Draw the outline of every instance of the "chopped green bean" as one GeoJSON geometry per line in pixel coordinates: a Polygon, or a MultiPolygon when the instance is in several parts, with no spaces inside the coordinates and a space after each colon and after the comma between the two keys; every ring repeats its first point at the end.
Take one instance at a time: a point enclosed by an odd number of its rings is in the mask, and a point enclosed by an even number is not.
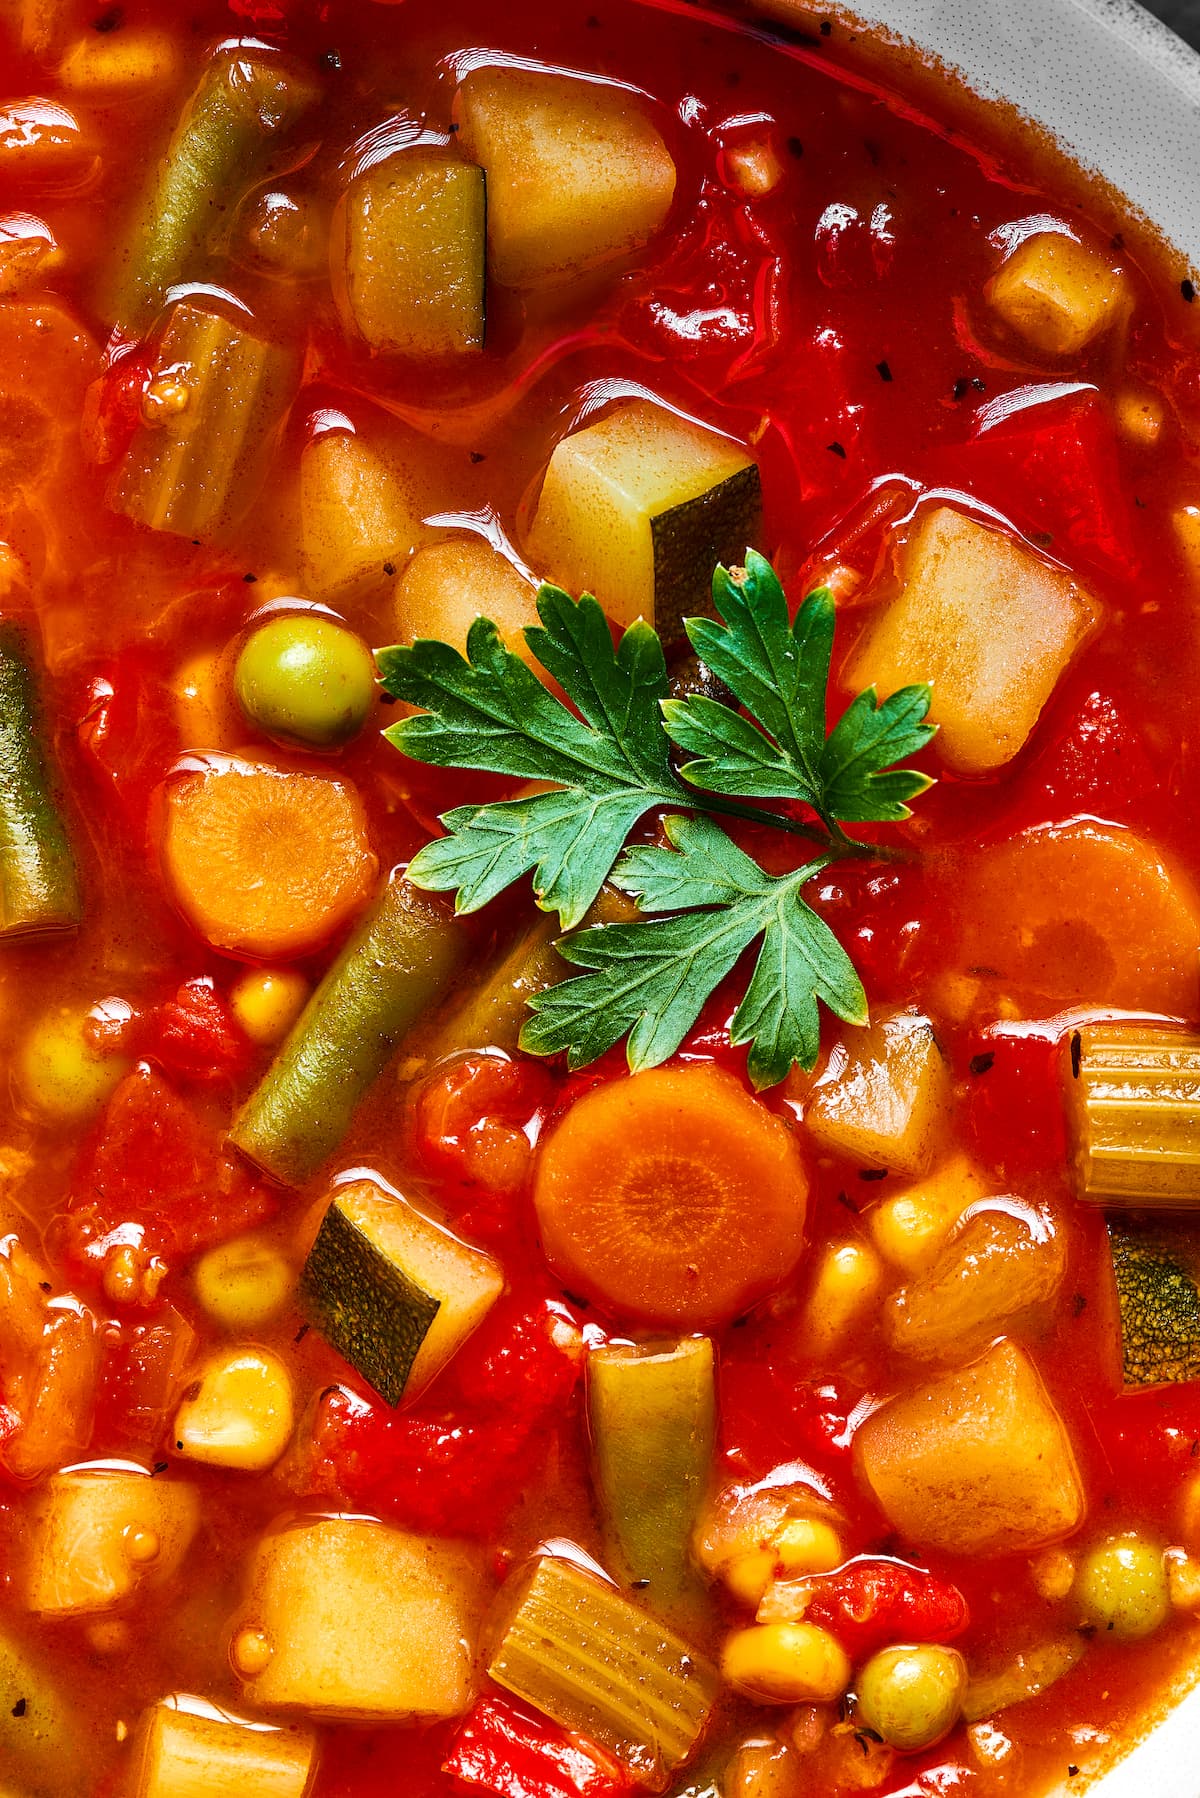
{"type": "Polygon", "coordinates": [[[57,935],[76,929],[81,917],[81,901],[73,854],[54,798],[46,751],[41,736],[37,697],[26,644],[19,628],[5,621],[0,624],[0,938],[57,935]]]}

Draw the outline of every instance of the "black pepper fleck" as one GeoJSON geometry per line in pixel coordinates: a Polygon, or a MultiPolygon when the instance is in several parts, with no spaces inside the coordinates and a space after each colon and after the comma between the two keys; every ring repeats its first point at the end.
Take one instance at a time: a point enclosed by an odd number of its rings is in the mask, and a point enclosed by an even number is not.
{"type": "Polygon", "coordinates": [[[379,696],[379,704],[386,706],[391,706],[397,703],[396,696],[383,690],[379,696]]]}
{"type": "Polygon", "coordinates": [[[970,1074],[974,1077],[978,1077],[987,1073],[995,1063],[995,1053],[989,1051],[977,1054],[971,1057],[968,1065],[970,1074]]]}
{"type": "Polygon", "coordinates": [[[638,1590],[643,1590],[649,1587],[651,1583],[649,1578],[641,1578],[631,1581],[632,1588],[638,1590]]]}
{"type": "Polygon", "coordinates": [[[1073,1313],[1076,1317],[1080,1316],[1087,1306],[1087,1298],[1085,1294],[1081,1292],[1077,1292],[1073,1297],[1072,1304],[1073,1313]]]}
{"type": "Polygon", "coordinates": [[[819,27],[821,35],[827,38],[832,35],[833,28],[833,24],[832,20],[826,19],[821,21],[819,27]]]}
{"type": "Polygon", "coordinates": [[[385,575],[390,577],[394,575],[396,571],[394,563],[390,562],[383,563],[383,571],[385,575]]]}
{"type": "Polygon", "coordinates": [[[982,377],[976,376],[971,378],[970,385],[973,390],[979,393],[984,393],[988,390],[986,382],[982,377]]]}
{"type": "Polygon", "coordinates": [[[1076,1079],[1080,1078],[1082,1050],[1081,1035],[1080,1031],[1074,1031],[1070,1040],[1070,1057],[1072,1077],[1076,1079]]]}
{"type": "Polygon", "coordinates": [[[122,7],[114,6],[107,9],[96,18],[93,23],[93,29],[98,33],[107,34],[120,29],[124,21],[122,7]]]}
{"type": "Polygon", "coordinates": [[[839,1190],[836,1196],[838,1202],[857,1215],[858,1213],[858,1207],[850,1196],[846,1190],[839,1190]]]}
{"type": "Polygon", "coordinates": [[[485,453],[472,450],[469,453],[469,458],[472,464],[478,464],[482,462],[486,459],[485,453]]]}
{"type": "Polygon", "coordinates": [[[879,375],[881,380],[886,384],[891,383],[894,379],[893,374],[888,362],[885,358],[876,364],[876,370],[879,375]]]}
{"type": "Polygon", "coordinates": [[[256,584],[257,580],[257,576],[251,572],[247,572],[243,577],[244,583],[249,584],[256,584]]]}
{"type": "Polygon", "coordinates": [[[41,1290],[48,1293],[52,1291],[52,1285],[50,1281],[46,1280],[39,1283],[41,1290]]]}
{"type": "Polygon", "coordinates": [[[339,71],[343,65],[340,53],[334,48],[322,54],[320,61],[325,67],[333,71],[339,71]]]}
{"type": "Polygon", "coordinates": [[[1196,297],[1196,288],[1193,282],[1189,279],[1185,278],[1180,285],[1181,294],[1186,303],[1192,304],[1196,297]]]}
{"type": "Polygon", "coordinates": [[[804,143],[798,136],[788,136],[786,146],[789,154],[796,159],[804,157],[804,143]]]}
{"type": "Polygon", "coordinates": [[[867,1182],[876,1182],[884,1180],[888,1177],[888,1169],[860,1169],[858,1175],[861,1180],[867,1182]]]}
{"type": "Polygon", "coordinates": [[[27,1708],[27,1699],[24,1697],[20,1697],[13,1706],[11,1713],[14,1718],[20,1718],[25,1716],[27,1708]]]}
{"type": "Polygon", "coordinates": [[[311,1326],[305,1321],[299,1328],[294,1337],[294,1344],[300,1344],[309,1332],[311,1326]]]}
{"type": "Polygon", "coordinates": [[[168,1471],[169,1463],[165,1461],[161,1461],[155,1463],[152,1469],[152,1475],[155,1476],[161,1473],[168,1471]]]}
{"type": "Polygon", "coordinates": [[[834,441],[826,446],[828,451],[843,460],[847,460],[847,453],[845,448],[840,442],[834,441]]]}
{"type": "Polygon", "coordinates": [[[1068,1764],[1067,1772],[1069,1777],[1075,1777],[1080,1770],[1078,1766],[1074,1764],[1068,1764]]]}
{"type": "Polygon", "coordinates": [[[965,398],[969,388],[969,383],[967,378],[963,377],[956,380],[953,389],[953,397],[956,402],[959,402],[965,398]]]}

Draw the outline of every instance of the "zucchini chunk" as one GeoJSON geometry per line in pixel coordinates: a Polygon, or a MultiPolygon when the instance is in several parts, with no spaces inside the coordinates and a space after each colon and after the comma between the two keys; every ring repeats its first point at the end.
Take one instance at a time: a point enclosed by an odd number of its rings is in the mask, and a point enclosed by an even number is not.
{"type": "Polygon", "coordinates": [[[74,857],[56,802],[28,646],[20,629],[9,621],[0,621],[0,939],[61,935],[75,930],[81,921],[82,907],[74,857]]]}
{"type": "Polygon", "coordinates": [[[1116,321],[1129,297],[1126,277],[1094,249],[1061,232],[1039,232],[1027,238],[1006,258],[985,289],[987,302],[1004,324],[1034,350],[1055,358],[1079,355],[1116,321]]]}
{"type": "Polygon", "coordinates": [[[1200,1295],[1194,1244],[1185,1231],[1133,1228],[1123,1220],[1109,1218],[1107,1226],[1120,1318],[1123,1381],[1127,1389],[1137,1389],[1200,1379],[1200,1295]]]}
{"type": "Polygon", "coordinates": [[[1045,562],[1023,543],[947,505],[926,510],[900,553],[899,592],[869,621],[845,672],[844,685],[856,692],[873,684],[883,698],[914,681],[930,681],[933,687],[931,718],[939,727],[937,745],[948,766],[963,774],[984,774],[1005,765],[1022,749],[1065,668],[1101,619],[1098,605],[1066,573],[1045,562]]]}
{"type": "Polygon", "coordinates": [[[341,209],[342,261],[335,290],[344,322],[375,353],[433,360],[466,355],[483,348],[485,323],[486,199],[484,170],[439,148],[407,149],[372,166],[352,180],[341,209]]]}
{"type": "Polygon", "coordinates": [[[422,512],[416,496],[397,468],[361,436],[341,429],[322,432],[306,444],[300,462],[300,519],[301,565],[308,592],[323,600],[348,599],[387,581],[387,570],[404,562],[419,540],[422,512]]]}
{"type": "Polygon", "coordinates": [[[649,401],[633,399],[559,442],[551,457],[529,535],[529,557],[534,567],[573,593],[592,592],[613,619],[624,626],[643,615],[669,644],[681,639],[685,616],[711,611],[711,579],[718,563],[737,563],[761,531],[761,490],[758,467],[741,445],[649,401]]]}
{"type": "Polygon", "coordinates": [[[269,1534],[259,1546],[251,1568],[246,1599],[232,1632],[231,1661],[243,1682],[247,1700],[268,1709],[299,1709],[319,1717],[429,1721],[463,1714],[474,1696],[475,1645],[485,1587],[480,1555],[464,1545],[441,1539],[427,1540],[360,1517],[328,1517],[302,1521],[269,1534]]]}
{"type": "Polygon", "coordinates": [[[1070,1535],[1083,1519],[1085,1502],[1072,1444],[1031,1360],[1017,1344],[1003,1338],[976,1362],[890,1400],[864,1423],[854,1442],[857,1468],[887,1519],[906,1542],[958,1555],[988,1556],[1029,1552],[1070,1535]]]}
{"type": "Polygon", "coordinates": [[[550,72],[506,67],[472,69],[461,85],[455,102],[461,151],[487,171],[489,271],[501,285],[520,288],[552,287],[574,280],[581,272],[626,258],[648,243],[664,222],[675,192],[675,165],[640,96],[627,89],[550,72]]]}
{"type": "Polygon", "coordinates": [[[712,1340],[698,1335],[674,1342],[640,1345],[613,1343],[591,1349],[587,1362],[588,1412],[596,1487],[604,1520],[622,1570],[630,1581],[647,1587],[647,1602],[657,1609],[678,1604],[694,1589],[688,1549],[699,1505],[710,1477],[715,1439],[715,1372],[712,1340]]]}
{"type": "Polygon", "coordinates": [[[1074,1155],[1076,1193],[1082,1200],[1117,1207],[1190,1206],[1200,1204],[1200,1037],[1146,1025],[1117,1026],[1099,1025],[1081,1029],[1072,1041],[1067,1096],[1074,1155]]]}
{"type": "Polygon", "coordinates": [[[237,201],[252,184],[268,151],[318,98],[318,87],[294,65],[263,48],[240,48],[218,54],[205,70],[154,173],[135,227],[118,240],[129,246],[111,306],[112,320],[130,335],[139,335],[152,319],[170,287],[186,278],[201,278],[207,271],[214,247],[209,239],[226,231],[235,214],[237,201]]]}
{"type": "Polygon", "coordinates": [[[949,1073],[930,1019],[910,1010],[881,1017],[863,1029],[848,1029],[828,1058],[804,1114],[805,1129],[821,1148],[867,1166],[913,1176],[928,1172],[952,1101],[949,1073]]]}
{"type": "Polygon", "coordinates": [[[33,1509],[25,1553],[23,1596],[28,1609],[39,1615],[57,1617],[85,1616],[122,1606],[143,1586],[158,1586],[170,1578],[185,1556],[200,1523],[200,1496],[192,1485],[155,1476],[131,1466],[128,1470],[82,1468],[55,1474],[40,1489],[33,1509]]]}
{"type": "Polygon", "coordinates": [[[322,1333],[391,1406],[419,1395],[481,1322],[504,1288],[503,1272],[489,1256],[461,1242],[401,1198],[365,1180],[337,1188],[324,1216],[302,1274],[300,1300],[322,1333]]]}
{"type": "Polygon", "coordinates": [[[154,356],[154,381],[161,384],[153,422],[143,420],[108,486],[108,505],[146,527],[205,541],[222,536],[246,514],[257,495],[299,382],[300,362],[295,350],[266,341],[240,320],[234,322],[218,312],[189,300],[178,302],[172,309],[154,356]]]}
{"type": "Polygon", "coordinates": [[[246,1157],[279,1182],[301,1185],[336,1148],[349,1126],[354,1111],[412,1024],[441,998],[465,961],[470,941],[447,907],[410,886],[401,873],[395,873],[377,904],[332,963],[264,1077],[235,1119],[229,1138],[246,1157]]]}
{"type": "Polygon", "coordinates": [[[716,1669],[679,1636],[640,1610],[614,1587],[573,1560],[544,1553],[505,1596],[496,1647],[487,1670],[490,1678],[570,1731],[577,1731],[612,1754],[642,1784],[659,1791],[692,1753],[712,1711],[720,1687],[716,1669]]]}
{"type": "Polygon", "coordinates": [[[315,1771],[319,1746],[314,1732],[299,1726],[269,1727],[220,1711],[203,1701],[177,1696],[158,1702],[143,1718],[134,1752],[134,1771],[130,1788],[131,1798],[243,1798],[252,1791],[254,1798],[304,1798],[315,1771]]]}

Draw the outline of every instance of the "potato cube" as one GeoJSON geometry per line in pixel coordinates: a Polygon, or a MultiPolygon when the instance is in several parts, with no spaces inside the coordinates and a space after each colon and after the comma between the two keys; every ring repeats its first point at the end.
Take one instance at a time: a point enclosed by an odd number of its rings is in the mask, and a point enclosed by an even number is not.
{"type": "Polygon", "coordinates": [[[988,302],[1004,323],[1034,349],[1059,358],[1079,354],[1116,319],[1126,292],[1124,278],[1097,251],[1060,232],[1042,232],[1028,238],[1008,256],[985,290],[988,302]]]}
{"type": "Polygon", "coordinates": [[[682,619],[690,613],[711,611],[711,581],[717,563],[738,561],[760,533],[761,491],[757,466],[741,446],[648,401],[634,400],[619,406],[599,421],[560,440],[551,458],[528,539],[532,564],[574,594],[592,592],[610,616],[624,626],[643,615],[669,643],[682,636],[682,619]]]}
{"type": "Polygon", "coordinates": [[[848,1029],[833,1049],[804,1114],[805,1126],[818,1147],[868,1167],[913,1175],[925,1172],[934,1158],[950,1104],[949,1074],[930,1020],[908,1010],[885,1016],[863,1029],[848,1029]]]}
{"type": "Polygon", "coordinates": [[[542,287],[574,281],[581,272],[626,257],[647,243],[663,224],[674,195],[676,170],[662,137],[646,115],[642,100],[629,90],[544,71],[493,66],[471,70],[459,89],[456,105],[461,151],[486,170],[489,271],[503,286],[542,287]]]}
{"type": "Polygon", "coordinates": [[[81,1616],[109,1610],[131,1600],[140,1586],[165,1582],[180,1565],[200,1524],[199,1496],[194,1486],[134,1470],[84,1469],[55,1474],[41,1488],[34,1509],[27,1541],[24,1598],[29,1610],[44,1616],[81,1616]]]}
{"type": "Polygon", "coordinates": [[[401,473],[363,439],[349,431],[329,430],[313,438],[305,447],[300,462],[300,531],[303,573],[310,593],[323,598],[346,597],[383,580],[389,565],[402,562],[418,541],[422,516],[419,499],[401,473]]]}
{"type": "Polygon", "coordinates": [[[535,587],[512,562],[482,537],[468,536],[433,544],[418,551],[395,583],[394,614],[399,643],[409,644],[420,638],[437,638],[464,652],[470,626],[478,616],[486,616],[496,624],[507,647],[523,657],[529,655],[522,634],[524,627],[538,624],[535,587]]]}
{"type": "Polygon", "coordinates": [[[250,1702],[269,1708],[298,1708],[317,1716],[374,1719],[434,1719],[456,1716],[468,1708],[473,1698],[476,1638],[483,1596],[483,1576],[478,1557],[471,1549],[448,1540],[427,1540],[361,1517],[321,1517],[275,1531],[261,1542],[250,1573],[247,1598],[233,1632],[230,1656],[250,1702]]]}
{"type": "Polygon", "coordinates": [[[937,745],[945,762],[960,773],[983,774],[1003,766],[1020,751],[1068,663],[1099,620],[1098,605],[1063,572],[1048,565],[1024,545],[948,506],[939,506],[925,513],[902,553],[900,591],[867,626],[852,657],[845,681],[857,690],[873,684],[884,697],[913,681],[933,683],[932,721],[939,726],[937,745]]]}
{"type": "Polygon", "coordinates": [[[257,1798],[304,1798],[310,1787],[318,1752],[314,1731],[295,1726],[272,1728],[242,1719],[192,1699],[174,1696],[155,1705],[144,1717],[134,1754],[131,1798],[243,1798],[250,1792],[257,1798]]]}
{"type": "Polygon", "coordinates": [[[860,1429],[855,1446],[858,1469],[886,1517],[905,1542],[962,1555],[1027,1553],[1070,1534],[1083,1521],[1084,1497],[1071,1442],[1032,1362],[1018,1345],[1003,1339],[974,1363],[889,1401],[860,1429]]]}

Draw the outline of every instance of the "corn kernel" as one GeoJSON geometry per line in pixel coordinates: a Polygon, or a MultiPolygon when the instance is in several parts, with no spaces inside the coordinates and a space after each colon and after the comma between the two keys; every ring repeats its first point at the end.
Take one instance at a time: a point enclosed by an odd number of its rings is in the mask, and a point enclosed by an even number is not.
{"type": "Polygon", "coordinates": [[[260,1473],[276,1463],[287,1447],[294,1425],[294,1400],[291,1378],[284,1364],[270,1352],[255,1348],[231,1348],[219,1351],[208,1359],[177,1411],[174,1427],[175,1450],[193,1460],[229,1469],[260,1473]]]}
{"type": "Polygon", "coordinates": [[[1124,278],[1094,250],[1059,232],[1042,232],[1028,238],[1010,254],[989,283],[986,292],[987,301],[1009,327],[1035,349],[1054,356],[1078,355],[1117,318],[1125,291],[1124,278]]]}
{"type": "Polygon", "coordinates": [[[827,1523],[820,1519],[798,1518],[787,1522],[773,1539],[779,1571],[790,1576],[828,1572],[841,1565],[844,1558],[843,1546],[837,1532],[827,1523]]]}
{"type": "Polygon", "coordinates": [[[1035,1589],[1046,1602],[1057,1602],[1066,1598],[1071,1591],[1075,1575],[1075,1558],[1060,1546],[1045,1549],[1030,1561],[1030,1576],[1035,1589]]]}
{"type": "Polygon", "coordinates": [[[261,1046],[274,1046],[286,1036],[306,1003],[310,992],[310,985],[303,975],[293,970],[262,968],[248,973],[237,982],[230,995],[231,1008],[240,1027],[251,1040],[261,1046]]]}
{"type": "Polygon", "coordinates": [[[230,1657],[235,1671],[245,1679],[255,1678],[265,1671],[273,1656],[273,1645],[264,1631],[248,1626],[235,1634],[230,1647],[230,1657]]]}
{"type": "Polygon", "coordinates": [[[867,1215],[866,1223],[875,1247],[885,1261],[912,1277],[926,1270],[935,1261],[957,1219],[967,1207],[987,1195],[985,1185],[964,1157],[956,1157],[920,1182],[879,1202],[867,1215]]]}
{"type": "Polygon", "coordinates": [[[819,1626],[805,1623],[756,1625],[735,1632],[726,1639],[721,1658],[722,1671],[728,1683],[746,1695],[762,1702],[795,1704],[830,1702],[848,1687],[852,1671],[849,1659],[834,1636],[819,1626]]]}
{"type": "Polygon", "coordinates": [[[768,137],[754,139],[729,147],[724,154],[726,177],[730,185],[749,199],[761,198],[772,192],[783,178],[783,167],[773,144],[768,137]]]}
{"type": "Polygon", "coordinates": [[[733,1597],[746,1605],[757,1606],[775,1575],[777,1564],[775,1554],[766,1548],[736,1555],[721,1568],[721,1577],[733,1597]]]}
{"type": "Polygon", "coordinates": [[[95,97],[108,94],[125,95],[137,89],[168,84],[180,74],[179,52],[170,35],[163,31],[145,29],[140,31],[126,30],[112,35],[89,32],[77,39],[66,52],[59,70],[59,79],[66,88],[95,97]]]}
{"type": "Polygon", "coordinates": [[[211,1249],[197,1263],[193,1277],[197,1299],[210,1318],[221,1328],[231,1331],[253,1331],[268,1323],[284,1309],[296,1281],[292,1264],[277,1248],[257,1236],[249,1235],[232,1239],[211,1249]]]}
{"type": "Polygon", "coordinates": [[[818,1356],[830,1353],[873,1304],[883,1281],[883,1268],[878,1254],[871,1245],[858,1241],[829,1244],[823,1252],[805,1307],[801,1326],[805,1347],[818,1356]]]}

